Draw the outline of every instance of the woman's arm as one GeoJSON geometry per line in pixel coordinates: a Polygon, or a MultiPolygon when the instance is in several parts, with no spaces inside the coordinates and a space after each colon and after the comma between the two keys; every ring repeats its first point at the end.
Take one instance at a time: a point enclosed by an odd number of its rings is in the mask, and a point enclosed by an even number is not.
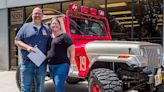
{"type": "Polygon", "coordinates": [[[70,62],[71,63],[75,62],[74,61],[75,53],[75,49],[73,43],[72,45],[68,47],[68,51],[70,62]]]}

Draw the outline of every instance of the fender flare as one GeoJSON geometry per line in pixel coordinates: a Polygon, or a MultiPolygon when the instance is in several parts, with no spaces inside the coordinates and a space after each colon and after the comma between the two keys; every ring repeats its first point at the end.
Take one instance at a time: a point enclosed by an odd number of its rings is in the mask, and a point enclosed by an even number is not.
{"type": "Polygon", "coordinates": [[[131,63],[132,61],[130,60],[133,60],[137,63],[134,64],[139,67],[140,65],[140,64],[138,60],[135,56],[130,56],[130,59],[129,58],[123,59],[118,58],[118,56],[99,56],[94,58],[93,57],[90,61],[92,62],[90,62],[90,66],[88,67],[92,67],[93,64],[98,61],[101,62],[110,62],[114,63],[112,62],[121,63],[125,63],[129,65],[129,66],[133,64],[131,63]],[[136,61],[137,61],[138,62],[136,62],[136,61]]]}

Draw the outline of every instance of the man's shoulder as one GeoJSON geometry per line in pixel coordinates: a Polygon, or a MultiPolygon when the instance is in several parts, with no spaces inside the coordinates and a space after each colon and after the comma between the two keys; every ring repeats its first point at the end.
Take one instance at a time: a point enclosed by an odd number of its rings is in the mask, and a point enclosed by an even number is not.
{"type": "Polygon", "coordinates": [[[24,23],[22,27],[21,26],[20,31],[25,31],[30,28],[31,28],[30,25],[31,27],[31,22],[27,23],[24,23]]]}
{"type": "Polygon", "coordinates": [[[29,23],[24,23],[23,26],[26,27],[32,26],[32,22],[27,22],[29,23]]]}
{"type": "Polygon", "coordinates": [[[49,29],[49,25],[47,24],[43,24],[43,26],[47,28],[48,29],[49,29]]]}

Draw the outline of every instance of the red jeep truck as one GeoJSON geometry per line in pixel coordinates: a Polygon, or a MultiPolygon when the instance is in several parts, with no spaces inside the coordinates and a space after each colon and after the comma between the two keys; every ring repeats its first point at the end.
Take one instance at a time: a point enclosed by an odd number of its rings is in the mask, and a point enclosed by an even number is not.
{"type": "MultiPolygon", "coordinates": [[[[151,92],[157,90],[160,92],[164,92],[164,90],[160,87],[163,83],[162,82],[162,73],[163,73],[161,64],[162,48],[159,44],[155,44],[147,42],[123,41],[112,41],[108,19],[104,15],[104,11],[100,10],[96,10],[95,8],[89,8],[85,6],[81,6],[79,13],[78,6],[74,4],[70,4],[70,9],[66,11],[66,15],[57,15],[61,23],[62,29],[65,32],[71,37],[75,45],[75,62],[71,62],[71,67],[69,72],[69,76],[66,83],[70,83],[74,84],[80,82],[78,81],[87,80],[88,82],[88,92],[121,92],[131,90],[135,90],[151,92]]],[[[17,83],[20,88],[20,82],[19,69],[18,67],[17,74],[17,83]]],[[[48,22],[49,18],[42,21],[48,22]]],[[[32,91],[35,87],[33,86],[32,91]]]]}

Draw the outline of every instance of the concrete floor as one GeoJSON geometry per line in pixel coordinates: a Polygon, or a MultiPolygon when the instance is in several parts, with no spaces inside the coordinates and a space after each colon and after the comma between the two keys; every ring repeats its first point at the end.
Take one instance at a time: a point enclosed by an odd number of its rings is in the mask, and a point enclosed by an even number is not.
{"type": "MultiPolygon", "coordinates": [[[[0,71],[0,92],[20,92],[16,84],[16,80],[15,78],[16,72],[14,71],[0,71]]],[[[75,85],[67,84],[67,82],[65,88],[66,92],[88,92],[87,83],[85,82],[80,82],[82,83],[74,84],[75,85]]],[[[55,92],[54,89],[52,80],[49,80],[45,82],[45,92],[55,92]]]]}

